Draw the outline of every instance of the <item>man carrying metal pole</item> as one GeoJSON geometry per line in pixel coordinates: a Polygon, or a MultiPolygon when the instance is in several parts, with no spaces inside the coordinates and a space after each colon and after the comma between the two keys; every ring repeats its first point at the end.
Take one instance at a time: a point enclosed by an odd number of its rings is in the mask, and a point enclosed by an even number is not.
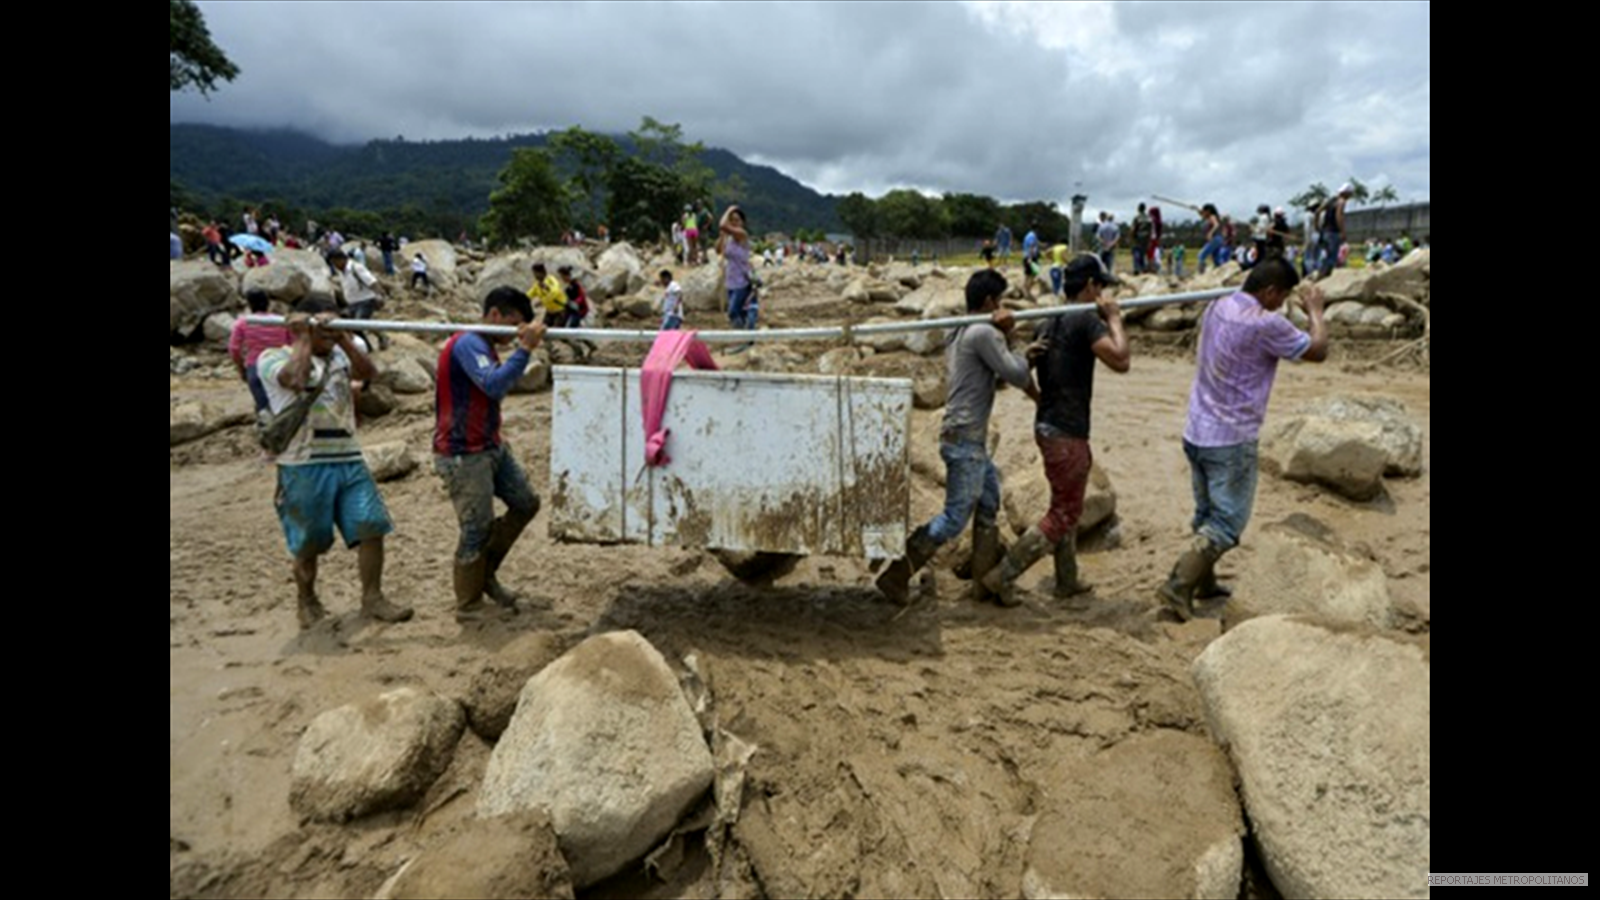
{"type": "Polygon", "coordinates": [[[1196,375],[1190,397],[1182,447],[1190,464],[1196,509],[1191,525],[1194,537],[1158,593],[1165,606],[1185,621],[1193,616],[1192,600],[1226,597],[1229,592],[1217,584],[1214,569],[1219,557],[1238,544],[1251,514],[1257,479],[1257,441],[1280,359],[1320,362],[1326,359],[1328,335],[1323,316],[1323,293],[1310,285],[1301,297],[1310,324],[1308,335],[1277,314],[1301,279],[1284,258],[1272,257],[1251,269],[1240,291],[1212,302],[1202,316],[1196,375]]]}
{"type": "Polygon", "coordinates": [[[506,344],[513,339],[508,335],[491,340],[472,332],[457,333],[443,344],[437,364],[436,419],[434,434],[435,469],[448,491],[460,525],[453,577],[457,619],[471,621],[489,609],[481,600],[485,593],[506,611],[515,613],[518,596],[501,584],[495,575],[517,538],[536,515],[542,503],[510,449],[502,443],[500,402],[523,374],[546,329],[535,321],[530,297],[511,287],[502,287],[490,292],[483,302],[483,323],[515,326],[518,346],[502,364],[493,343],[506,344]],[[493,501],[497,496],[508,506],[500,517],[493,516],[493,501]]]}
{"type": "Polygon", "coordinates": [[[877,585],[887,598],[902,604],[907,602],[910,579],[942,545],[959,536],[975,513],[972,576],[976,593],[982,593],[981,580],[999,562],[1000,552],[997,516],[1001,500],[999,472],[986,451],[988,426],[998,378],[1025,390],[1030,398],[1039,400],[1026,357],[1012,352],[1007,344],[1016,322],[1010,310],[999,305],[1008,283],[996,270],[983,269],[973,274],[965,287],[967,312],[992,314],[991,322],[958,327],[948,339],[946,353],[949,387],[940,438],[940,454],[947,468],[945,508],[941,514],[908,536],[905,557],[890,564],[877,579],[877,585]]]}
{"type": "Polygon", "coordinates": [[[1096,358],[1118,373],[1126,373],[1130,366],[1130,349],[1118,304],[1102,291],[1116,280],[1097,257],[1085,254],[1071,261],[1065,269],[1064,288],[1069,303],[1097,303],[1097,315],[1082,313],[1054,317],[1037,332],[1038,339],[1029,349],[1029,358],[1037,366],[1040,394],[1034,430],[1050,488],[1050,505],[1046,515],[1019,538],[1002,561],[982,582],[1006,606],[1016,605],[1015,581],[1046,552],[1053,552],[1056,572],[1055,595],[1063,600],[1087,592],[1091,587],[1079,578],[1075,551],[1077,526],[1093,458],[1088,439],[1096,358]]]}

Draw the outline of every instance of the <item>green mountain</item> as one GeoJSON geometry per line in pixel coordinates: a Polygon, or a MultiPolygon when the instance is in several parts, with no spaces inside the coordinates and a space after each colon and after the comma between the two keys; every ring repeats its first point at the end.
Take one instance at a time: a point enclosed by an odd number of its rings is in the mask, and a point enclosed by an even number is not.
{"type": "MultiPolygon", "coordinates": [[[[231,218],[244,206],[260,206],[297,229],[306,215],[335,223],[350,211],[399,220],[393,227],[417,232],[432,231],[447,236],[470,226],[487,208],[487,199],[513,148],[545,145],[545,135],[441,141],[374,140],[360,146],[336,145],[290,130],[252,131],[197,124],[171,124],[170,129],[170,172],[176,204],[231,218]]],[[[720,181],[743,185],[738,198],[757,232],[803,228],[841,231],[835,196],[820,194],[774,168],[749,164],[725,149],[707,149],[701,157],[720,181]]],[[[620,136],[617,143],[629,148],[628,138],[620,136]]]]}

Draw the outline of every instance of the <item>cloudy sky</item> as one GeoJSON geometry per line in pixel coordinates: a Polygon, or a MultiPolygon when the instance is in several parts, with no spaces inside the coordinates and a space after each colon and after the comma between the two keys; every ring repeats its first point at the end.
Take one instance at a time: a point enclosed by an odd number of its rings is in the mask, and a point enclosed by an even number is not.
{"type": "Polygon", "coordinates": [[[206,99],[192,92],[171,95],[170,120],[250,127],[295,127],[341,143],[403,135],[410,140],[492,136],[568,127],[618,133],[636,128],[642,115],[683,125],[686,136],[780,169],[821,191],[877,195],[896,187],[979,193],[1010,201],[1089,195],[1089,206],[1125,213],[1155,193],[1247,212],[1260,202],[1280,203],[1315,180],[1334,186],[1352,174],[1374,187],[1392,183],[1403,200],[1430,198],[1430,6],[1426,3],[947,2],[399,3],[201,2],[213,38],[243,72],[206,99]]]}

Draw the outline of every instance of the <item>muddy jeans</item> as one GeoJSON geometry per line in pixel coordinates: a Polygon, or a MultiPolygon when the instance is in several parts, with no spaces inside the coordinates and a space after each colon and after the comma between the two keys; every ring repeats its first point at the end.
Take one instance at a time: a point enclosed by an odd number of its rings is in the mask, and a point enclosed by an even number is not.
{"type": "Polygon", "coordinates": [[[975,513],[978,527],[994,526],[1002,498],[998,470],[989,457],[984,442],[975,440],[941,440],[940,453],[946,467],[946,500],[944,510],[929,523],[930,536],[941,545],[959,536],[975,513]]]}
{"type": "Polygon", "coordinates": [[[1258,459],[1258,445],[1255,441],[1223,447],[1198,447],[1185,440],[1183,444],[1185,453],[1191,465],[1192,483],[1196,509],[1192,524],[1193,532],[1204,535],[1217,549],[1226,550],[1237,546],[1250,517],[1257,483],[1258,459]]]}
{"type": "Polygon", "coordinates": [[[457,456],[435,456],[435,471],[443,481],[458,517],[460,533],[456,554],[458,561],[468,562],[484,551],[494,520],[493,499],[498,496],[510,509],[531,515],[538,507],[539,499],[510,450],[503,445],[490,450],[457,456]]]}
{"type": "Polygon", "coordinates": [[[1038,525],[1039,530],[1054,544],[1064,537],[1074,534],[1083,510],[1083,502],[1093,458],[1087,439],[1068,437],[1048,437],[1036,434],[1036,442],[1040,448],[1050,491],[1049,509],[1038,525]]]}

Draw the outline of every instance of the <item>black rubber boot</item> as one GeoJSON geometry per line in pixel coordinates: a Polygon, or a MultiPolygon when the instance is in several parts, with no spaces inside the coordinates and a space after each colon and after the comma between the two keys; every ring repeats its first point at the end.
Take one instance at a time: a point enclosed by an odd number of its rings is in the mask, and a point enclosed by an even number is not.
{"type": "Polygon", "coordinates": [[[996,602],[1003,606],[1016,606],[1021,602],[1015,592],[1015,581],[1030,567],[1047,553],[1052,547],[1051,541],[1035,526],[1029,528],[1011,548],[999,566],[989,572],[981,581],[982,586],[994,595],[996,602]]]}
{"type": "Polygon", "coordinates": [[[932,538],[927,526],[921,526],[907,538],[905,556],[886,567],[876,580],[876,585],[886,598],[902,606],[908,604],[910,579],[933,555],[939,546],[932,538]]]}

